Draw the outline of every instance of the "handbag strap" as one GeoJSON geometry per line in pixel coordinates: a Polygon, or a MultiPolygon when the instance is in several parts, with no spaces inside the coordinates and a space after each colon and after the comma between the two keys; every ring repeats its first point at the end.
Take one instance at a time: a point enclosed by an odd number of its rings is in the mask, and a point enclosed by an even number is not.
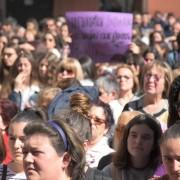
{"type": "Polygon", "coordinates": [[[7,165],[3,164],[3,169],[2,176],[1,180],[6,180],[7,172],[7,165]]]}

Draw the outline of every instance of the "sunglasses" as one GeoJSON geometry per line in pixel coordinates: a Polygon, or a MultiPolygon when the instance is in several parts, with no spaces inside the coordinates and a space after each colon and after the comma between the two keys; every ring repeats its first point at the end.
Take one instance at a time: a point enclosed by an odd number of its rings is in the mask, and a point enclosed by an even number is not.
{"type": "Polygon", "coordinates": [[[91,121],[93,121],[95,125],[107,124],[106,123],[106,121],[102,119],[95,116],[88,115],[90,116],[87,118],[89,118],[91,123],[93,122],[91,121]]]}
{"type": "Polygon", "coordinates": [[[62,73],[65,71],[68,73],[73,73],[73,70],[67,69],[62,67],[62,68],[59,69],[59,72],[62,73]]]}

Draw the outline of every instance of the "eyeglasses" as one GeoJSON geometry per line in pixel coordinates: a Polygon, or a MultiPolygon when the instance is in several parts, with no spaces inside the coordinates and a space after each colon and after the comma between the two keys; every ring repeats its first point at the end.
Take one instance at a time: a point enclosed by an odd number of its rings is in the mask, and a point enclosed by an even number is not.
{"type": "Polygon", "coordinates": [[[107,123],[106,122],[106,121],[98,117],[89,115],[89,118],[92,125],[92,121],[95,125],[99,125],[107,123]]]}
{"type": "Polygon", "coordinates": [[[145,76],[145,79],[150,80],[148,79],[152,78],[156,81],[160,81],[158,80],[162,79],[162,76],[155,74],[145,74],[144,78],[145,76]]]}
{"type": "Polygon", "coordinates": [[[60,73],[63,73],[65,71],[70,74],[71,73],[73,73],[73,70],[68,69],[61,67],[59,70],[60,73]]]}

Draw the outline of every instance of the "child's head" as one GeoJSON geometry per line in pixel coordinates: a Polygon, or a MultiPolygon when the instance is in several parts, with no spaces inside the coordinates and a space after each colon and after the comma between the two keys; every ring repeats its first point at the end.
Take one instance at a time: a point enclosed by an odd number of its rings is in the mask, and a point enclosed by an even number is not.
{"type": "Polygon", "coordinates": [[[162,137],[160,142],[160,146],[163,163],[165,167],[167,173],[169,177],[169,179],[177,180],[180,179],[180,123],[176,123],[168,129],[166,130],[162,137]]]}
{"type": "Polygon", "coordinates": [[[159,162],[159,157],[160,153],[158,141],[161,136],[162,133],[160,125],[151,115],[145,114],[141,114],[137,116],[136,116],[128,123],[124,129],[123,135],[116,154],[114,160],[114,165],[123,168],[131,166],[135,166],[132,164],[140,160],[140,159],[145,162],[149,165],[153,167],[157,166],[159,162]]]}
{"type": "Polygon", "coordinates": [[[121,140],[124,130],[127,124],[136,116],[142,113],[139,111],[125,111],[123,112],[122,112],[118,119],[118,121],[115,129],[114,136],[114,144],[113,144],[115,149],[117,149],[121,140]]]}

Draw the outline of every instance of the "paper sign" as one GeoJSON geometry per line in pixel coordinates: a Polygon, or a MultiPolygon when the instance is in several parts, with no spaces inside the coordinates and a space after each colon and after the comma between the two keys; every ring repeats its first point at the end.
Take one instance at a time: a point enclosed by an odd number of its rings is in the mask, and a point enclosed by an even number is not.
{"type": "Polygon", "coordinates": [[[127,50],[128,46],[131,42],[132,28],[132,14],[122,13],[98,12],[67,12],[66,16],[70,31],[72,35],[71,54],[72,56],[78,58],[84,55],[88,55],[96,61],[109,61],[115,55],[120,54],[124,54],[127,50]]]}

